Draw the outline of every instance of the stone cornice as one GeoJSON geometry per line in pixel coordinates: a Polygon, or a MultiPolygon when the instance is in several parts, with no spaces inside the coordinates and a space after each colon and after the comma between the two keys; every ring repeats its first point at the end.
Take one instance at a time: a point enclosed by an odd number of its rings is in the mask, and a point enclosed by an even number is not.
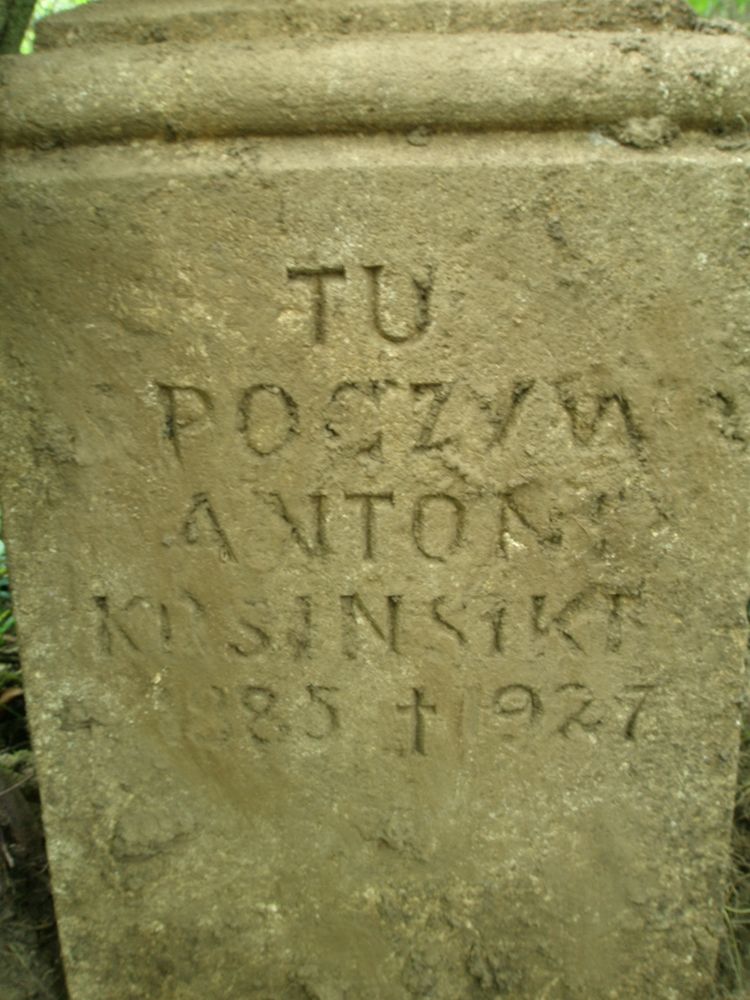
{"type": "Polygon", "coordinates": [[[414,34],[330,40],[302,39],[258,43],[166,44],[55,51],[31,57],[6,57],[0,66],[0,143],[6,146],[108,143],[131,139],[397,131],[422,126],[444,131],[577,129],[613,125],[632,117],[666,116],[676,127],[696,129],[740,129],[750,121],[750,44],[744,35],[712,36],[689,32],[614,35],[598,31],[561,34],[414,34]]]}
{"type": "Polygon", "coordinates": [[[578,0],[573,4],[568,0],[102,0],[44,20],[38,25],[37,44],[40,48],[118,43],[133,44],[180,42],[258,40],[270,36],[351,35],[414,32],[456,33],[464,31],[513,32],[583,30],[658,30],[666,28],[692,28],[697,18],[684,0],[578,0]]]}

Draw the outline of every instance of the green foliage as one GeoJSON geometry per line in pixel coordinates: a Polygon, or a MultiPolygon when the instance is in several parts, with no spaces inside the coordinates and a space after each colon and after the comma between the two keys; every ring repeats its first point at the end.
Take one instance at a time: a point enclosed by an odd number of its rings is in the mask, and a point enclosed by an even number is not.
{"type": "Polygon", "coordinates": [[[17,52],[32,14],[35,0],[0,0],[0,54],[13,54],[17,52]]]}
{"type": "Polygon", "coordinates": [[[733,19],[746,21],[750,20],[750,0],[690,0],[690,4],[698,14],[704,17],[715,17],[733,19]]]}
{"type": "Polygon", "coordinates": [[[86,3],[89,0],[37,0],[34,13],[34,20],[38,20],[53,13],[58,13],[86,3]]]}

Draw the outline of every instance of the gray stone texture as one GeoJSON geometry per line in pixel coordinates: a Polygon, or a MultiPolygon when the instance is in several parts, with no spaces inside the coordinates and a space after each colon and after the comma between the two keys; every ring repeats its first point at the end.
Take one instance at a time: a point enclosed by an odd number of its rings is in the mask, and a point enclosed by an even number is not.
{"type": "Polygon", "coordinates": [[[581,5],[580,22],[564,3],[451,4],[406,4],[103,3],[48,28],[49,54],[4,61],[3,137],[2,493],[60,926],[72,1000],[455,1000],[506,997],[516,1000],[694,1000],[711,996],[731,819],[744,643],[748,402],[742,343],[748,332],[749,161],[738,115],[750,115],[747,39],[700,35],[680,4],[581,5]]]}

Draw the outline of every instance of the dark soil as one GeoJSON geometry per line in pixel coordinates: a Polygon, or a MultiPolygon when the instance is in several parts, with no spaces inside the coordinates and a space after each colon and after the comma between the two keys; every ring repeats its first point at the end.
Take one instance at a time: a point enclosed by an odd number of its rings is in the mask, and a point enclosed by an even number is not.
{"type": "Polygon", "coordinates": [[[0,982],[2,986],[2,1000],[63,1000],[67,997],[59,957],[59,950],[45,854],[40,809],[31,753],[27,751],[0,755],[0,982]]]}

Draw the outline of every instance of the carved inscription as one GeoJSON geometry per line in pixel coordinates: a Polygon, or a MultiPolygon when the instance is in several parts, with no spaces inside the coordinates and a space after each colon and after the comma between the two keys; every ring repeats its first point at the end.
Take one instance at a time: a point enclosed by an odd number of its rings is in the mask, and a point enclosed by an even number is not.
{"type": "Polygon", "coordinates": [[[294,598],[294,612],[286,632],[287,645],[295,659],[310,658],[312,654],[314,634],[313,601],[311,595],[301,595],[294,598]]]}
{"type": "Polygon", "coordinates": [[[602,724],[602,720],[589,713],[590,708],[594,699],[588,687],[584,684],[576,682],[571,682],[557,687],[557,693],[570,692],[574,694],[575,708],[566,715],[559,727],[559,731],[565,738],[569,737],[571,728],[576,725],[584,732],[593,732],[602,724]]]}
{"type": "Polygon", "coordinates": [[[453,389],[453,383],[445,382],[429,382],[425,383],[411,383],[410,388],[414,398],[418,427],[412,450],[419,452],[426,452],[440,450],[453,441],[450,436],[441,436],[436,432],[436,427],[451,396],[453,389]]]}
{"type": "Polygon", "coordinates": [[[485,413],[491,432],[488,448],[492,448],[501,444],[518,417],[523,402],[535,386],[535,379],[515,379],[507,398],[491,398],[479,393],[475,393],[481,410],[485,413]]]}
{"type": "Polygon", "coordinates": [[[275,690],[268,686],[251,684],[239,689],[239,701],[251,742],[256,746],[264,747],[282,740],[291,733],[303,735],[319,744],[335,736],[341,728],[340,709],[338,703],[339,687],[309,683],[305,687],[307,697],[302,700],[302,709],[298,701],[285,705],[275,690]],[[289,706],[294,705],[295,710],[290,714],[289,706]]]}
{"type": "MultiPolygon", "coordinates": [[[[527,684],[510,683],[498,688],[493,695],[492,707],[504,738],[513,739],[540,727],[546,715],[551,715],[553,731],[568,740],[579,734],[594,734],[614,721],[606,718],[605,705],[598,700],[590,687],[580,681],[570,681],[551,688],[548,693],[527,684]]],[[[624,741],[635,742],[638,737],[640,720],[645,707],[657,690],[656,683],[629,684],[615,698],[616,706],[623,706],[614,723],[624,741]]]]}
{"type": "Polygon", "coordinates": [[[623,733],[625,740],[636,741],[636,727],[647,700],[658,687],[654,684],[634,684],[628,686],[617,699],[629,709],[625,722],[623,733]]]}
{"type": "Polygon", "coordinates": [[[303,527],[302,518],[293,514],[291,510],[291,505],[278,491],[267,494],[272,508],[289,528],[291,537],[303,552],[311,556],[322,556],[330,551],[327,532],[329,498],[323,493],[314,493],[305,498],[310,509],[309,528],[303,527]]]}
{"type": "Polygon", "coordinates": [[[323,430],[327,439],[332,442],[347,455],[366,455],[379,461],[383,459],[383,430],[380,411],[381,403],[388,389],[393,387],[393,383],[386,381],[353,382],[345,381],[335,386],[330,395],[327,409],[324,417],[323,430]]]}
{"type": "Polygon", "coordinates": [[[331,735],[340,728],[339,710],[333,700],[340,690],[338,687],[308,684],[307,689],[311,705],[317,707],[317,716],[320,721],[310,729],[306,729],[306,735],[315,740],[321,740],[331,735]]]}
{"type": "Polygon", "coordinates": [[[403,343],[414,339],[427,331],[431,323],[430,302],[433,285],[432,269],[428,269],[426,277],[421,280],[413,276],[412,281],[416,302],[415,317],[412,325],[407,325],[400,331],[388,321],[388,309],[384,301],[386,297],[383,287],[383,274],[384,268],[381,264],[364,267],[369,279],[368,285],[373,324],[378,335],[392,343],[403,343]]]}
{"type": "Polygon", "coordinates": [[[631,636],[638,627],[638,609],[642,599],[641,590],[591,585],[564,598],[532,594],[527,600],[495,593],[469,599],[441,594],[426,597],[358,591],[341,594],[287,594],[283,600],[244,596],[231,614],[222,596],[204,597],[184,590],[177,600],[154,600],[138,594],[121,602],[100,594],[93,597],[99,646],[103,654],[161,652],[179,654],[197,637],[217,639],[216,624],[221,623],[222,646],[232,655],[248,661],[257,657],[303,660],[335,647],[350,661],[366,658],[377,652],[400,656],[413,654],[443,638],[461,661],[464,649],[496,660],[545,647],[562,648],[575,657],[593,653],[621,656],[626,630],[631,636]],[[505,634],[513,625],[514,640],[509,643],[505,634]],[[331,620],[339,626],[331,631],[331,620]]]}
{"type": "Polygon", "coordinates": [[[243,633],[242,640],[231,640],[226,644],[231,651],[244,658],[250,658],[269,648],[271,644],[271,636],[267,631],[256,623],[257,609],[264,609],[268,607],[268,602],[261,600],[245,599],[244,603],[248,609],[248,615],[238,618],[238,624],[243,633]]]}
{"type": "Polygon", "coordinates": [[[303,281],[310,287],[313,339],[314,343],[323,343],[326,338],[328,323],[328,311],[327,286],[329,281],[346,279],[346,272],[343,266],[324,268],[287,268],[287,275],[290,282],[303,281]]]}
{"type": "MultiPolygon", "coordinates": [[[[444,595],[440,595],[432,599],[430,609],[432,617],[437,624],[448,632],[456,641],[459,647],[466,646],[468,642],[466,634],[464,630],[446,616],[446,606],[448,603],[448,598],[444,595]]],[[[461,602],[460,607],[461,612],[466,610],[466,602],[461,602]]]]}
{"type": "MultiPolygon", "coordinates": [[[[390,563],[396,548],[403,554],[403,539],[410,543],[413,556],[432,564],[456,562],[469,551],[481,563],[513,561],[519,549],[528,551],[530,547],[554,558],[570,533],[585,532],[590,550],[599,557],[607,553],[609,521],[596,512],[607,499],[579,490],[569,511],[556,509],[554,492],[538,490],[533,482],[520,488],[458,493],[443,492],[407,494],[393,489],[317,491],[298,496],[282,490],[251,490],[254,502],[225,513],[221,499],[206,491],[194,494],[186,503],[184,516],[176,527],[180,538],[195,554],[209,552],[219,560],[242,563],[257,542],[266,540],[269,532],[281,530],[280,545],[285,535],[289,543],[281,557],[324,561],[340,555],[366,563],[390,563]]],[[[611,517],[616,529],[632,514],[624,500],[615,504],[611,517]]],[[[623,591],[612,610],[614,643],[616,620],[630,594],[623,591]]],[[[545,630],[547,609],[540,602],[536,614],[540,630],[545,630]]],[[[657,516],[650,506],[637,512],[649,526],[657,516]]],[[[636,529],[643,522],[633,515],[636,529]]]]}
{"type": "Polygon", "coordinates": [[[509,719],[523,718],[531,727],[538,721],[543,712],[541,699],[536,691],[527,685],[515,683],[506,685],[497,689],[493,701],[494,710],[498,716],[509,719]]]}
{"type": "Polygon", "coordinates": [[[177,459],[182,460],[182,441],[200,427],[211,420],[213,411],[213,402],[211,396],[204,390],[191,386],[180,386],[157,383],[158,395],[163,408],[163,435],[171,444],[177,459]]]}
{"type": "Polygon", "coordinates": [[[430,560],[445,561],[448,556],[460,548],[464,540],[466,516],[466,508],[463,502],[457,498],[445,493],[438,493],[418,497],[414,505],[412,517],[412,536],[419,552],[430,560]],[[442,539],[442,544],[432,540],[438,537],[442,539]],[[441,525],[436,531],[435,524],[441,525]]]}
{"type": "MultiPolygon", "coordinates": [[[[425,456],[450,448],[460,453],[463,441],[472,440],[488,455],[505,446],[512,429],[521,426],[525,410],[534,399],[547,410],[551,427],[557,411],[566,417],[571,444],[584,451],[594,447],[605,420],[620,428],[623,450],[641,456],[646,442],[625,392],[601,393],[579,386],[574,395],[556,383],[549,384],[540,380],[516,379],[508,390],[500,388],[495,399],[467,384],[433,381],[403,382],[382,378],[365,381],[341,381],[331,386],[323,412],[303,411],[298,387],[261,381],[221,396],[200,386],[178,386],[155,383],[162,408],[159,432],[177,459],[184,462],[187,445],[202,436],[238,433],[249,454],[261,460],[287,452],[294,441],[301,438],[342,447],[345,454],[365,454],[382,461],[385,447],[425,456]],[[383,402],[389,398],[392,417],[385,419],[383,402]]],[[[538,426],[529,424],[530,441],[539,446],[538,426]]]]}
{"type": "MultiPolygon", "coordinates": [[[[594,747],[606,738],[610,743],[637,744],[645,734],[650,740],[660,732],[657,705],[659,689],[655,683],[632,684],[605,698],[578,679],[544,688],[513,680],[480,694],[477,736],[482,732],[500,749],[528,739],[549,741],[562,745],[579,741],[594,747]]],[[[248,746],[264,752],[292,738],[304,737],[319,748],[332,747],[352,730],[362,704],[355,688],[309,682],[296,687],[252,682],[215,690],[221,726],[234,721],[239,725],[238,738],[248,746]]],[[[454,732],[430,726],[439,716],[439,707],[422,686],[405,689],[402,698],[392,707],[404,728],[404,739],[397,738],[398,753],[406,756],[427,757],[456,738],[454,732]]],[[[386,704],[371,722],[385,733],[389,731],[386,704]]],[[[392,753],[396,746],[387,738],[381,749],[392,753]]]]}
{"type": "Polygon", "coordinates": [[[299,431],[299,406],[290,393],[282,387],[271,384],[255,384],[241,394],[238,408],[239,414],[239,429],[249,449],[257,455],[263,457],[272,455],[280,451],[299,431]]]}
{"type": "Polygon", "coordinates": [[[152,601],[145,597],[136,595],[127,600],[121,608],[116,610],[111,606],[109,598],[105,595],[95,595],[93,599],[94,605],[97,610],[97,630],[100,650],[108,655],[114,655],[122,650],[137,653],[143,653],[150,649],[158,649],[166,653],[172,652],[172,627],[169,610],[166,604],[152,601]]]}
{"type": "Polygon", "coordinates": [[[561,402],[569,416],[572,430],[575,437],[582,444],[589,443],[605,416],[613,409],[619,414],[628,436],[636,449],[640,449],[643,441],[643,436],[635,420],[628,397],[619,392],[594,395],[582,394],[565,382],[555,384],[561,402]]]}
{"type": "Polygon", "coordinates": [[[398,711],[409,714],[413,728],[413,738],[412,745],[414,753],[426,756],[426,728],[425,713],[437,714],[436,705],[427,703],[424,690],[420,688],[413,688],[412,693],[412,701],[408,704],[400,704],[396,706],[398,711]]]}
{"type": "Polygon", "coordinates": [[[349,659],[357,658],[359,647],[359,630],[362,625],[366,625],[372,634],[378,637],[389,651],[399,653],[399,611],[403,597],[396,595],[385,595],[385,615],[379,619],[376,613],[372,611],[358,593],[341,595],[341,606],[343,614],[342,648],[344,653],[349,659]]]}
{"type": "Polygon", "coordinates": [[[251,738],[260,745],[268,744],[271,740],[276,729],[276,724],[272,717],[273,706],[276,701],[276,694],[271,688],[254,685],[249,685],[243,689],[241,698],[243,706],[248,716],[248,728],[251,738]]]}
{"type": "Polygon", "coordinates": [[[390,493],[346,493],[345,498],[359,503],[361,512],[363,547],[363,557],[367,560],[375,559],[376,543],[376,509],[378,504],[394,505],[394,494],[390,493]]]}
{"type": "Polygon", "coordinates": [[[301,259],[278,274],[300,346],[300,366],[281,366],[262,346],[247,365],[218,378],[210,370],[190,385],[174,375],[153,380],[149,396],[163,464],[187,487],[165,538],[166,555],[193,581],[166,598],[145,593],[96,593],[89,607],[101,656],[118,659],[143,679],[167,664],[176,684],[181,658],[209,649],[217,660],[206,686],[219,741],[234,740],[260,756],[297,738],[307,754],[335,752],[369,719],[375,728],[371,742],[413,766],[476,734],[465,710],[468,703],[484,742],[509,755],[532,740],[547,740],[559,748],[597,746],[606,739],[626,747],[658,733],[656,682],[600,687],[610,667],[637,679],[633,638],[642,625],[644,582],[628,560],[633,538],[651,536],[660,513],[648,486],[648,434],[626,388],[596,370],[557,379],[500,359],[484,366],[445,365],[452,330],[441,328],[439,274],[427,261],[400,268],[370,261],[344,264],[335,254],[323,263],[301,259]]]}
{"type": "MultiPolygon", "coordinates": [[[[386,283],[386,267],[380,263],[360,266],[366,282],[368,311],[370,324],[378,336],[387,341],[396,344],[409,342],[427,332],[431,324],[431,299],[433,287],[433,267],[426,267],[422,276],[414,275],[404,284],[411,285],[412,301],[405,305],[396,302],[396,294],[386,283]],[[394,320],[394,311],[399,312],[400,320],[394,320]]],[[[328,288],[333,282],[347,284],[352,272],[342,265],[326,266],[291,266],[287,268],[287,278],[292,283],[304,283],[309,289],[310,326],[313,344],[325,344],[329,333],[329,310],[328,288]]],[[[399,285],[405,282],[398,275],[399,285]]]]}
{"type": "Polygon", "coordinates": [[[203,543],[216,550],[221,560],[236,562],[237,560],[232,547],[215,510],[207,494],[198,492],[192,499],[187,513],[182,524],[182,533],[185,540],[189,545],[197,545],[203,543]]]}

